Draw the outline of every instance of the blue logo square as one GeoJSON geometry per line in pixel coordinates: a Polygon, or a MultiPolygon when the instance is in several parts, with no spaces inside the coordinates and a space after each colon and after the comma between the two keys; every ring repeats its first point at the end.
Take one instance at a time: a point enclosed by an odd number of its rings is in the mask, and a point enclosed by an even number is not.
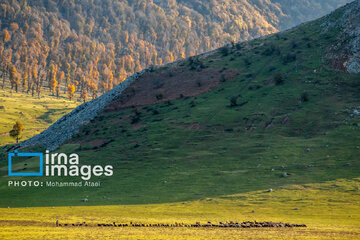
{"type": "Polygon", "coordinates": [[[18,153],[18,151],[14,151],[14,153],[9,153],[8,156],[8,176],[43,176],[43,153],[18,153]],[[13,173],[12,170],[12,157],[15,157],[13,156],[26,157],[39,157],[40,161],[40,170],[39,172],[29,173],[13,173]]]}

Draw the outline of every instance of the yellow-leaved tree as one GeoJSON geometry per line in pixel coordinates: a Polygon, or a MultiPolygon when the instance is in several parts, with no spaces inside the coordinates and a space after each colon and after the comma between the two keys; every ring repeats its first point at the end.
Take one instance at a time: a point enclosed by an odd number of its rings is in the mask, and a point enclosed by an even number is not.
{"type": "Polygon", "coordinates": [[[9,132],[10,136],[16,140],[16,142],[17,144],[20,138],[21,138],[21,134],[23,130],[23,124],[19,121],[15,121],[17,122],[13,125],[13,129],[9,132]]]}
{"type": "Polygon", "coordinates": [[[70,101],[73,97],[76,89],[74,84],[69,84],[68,87],[68,94],[70,101]]]}

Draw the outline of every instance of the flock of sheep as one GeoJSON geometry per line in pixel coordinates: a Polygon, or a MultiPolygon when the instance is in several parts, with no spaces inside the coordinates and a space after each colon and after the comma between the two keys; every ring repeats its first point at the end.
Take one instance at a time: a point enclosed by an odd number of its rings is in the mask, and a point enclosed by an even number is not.
{"type": "MultiPolygon", "coordinates": [[[[114,222],[111,224],[105,223],[101,223],[95,224],[92,226],[103,227],[181,227],[204,228],[211,228],[209,227],[218,228],[284,228],[289,227],[287,228],[298,227],[308,227],[304,224],[294,224],[286,223],[278,222],[280,223],[274,222],[269,222],[245,221],[240,223],[231,221],[229,222],[219,222],[218,224],[214,224],[208,221],[206,224],[200,224],[200,222],[196,222],[195,224],[186,224],[182,223],[166,224],[160,224],[162,223],[154,224],[149,224],[135,223],[131,222],[128,224],[117,224],[114,222]]],[[[83,223],[78,222],[73,224],[66,224],[68,223],[61,224],[57,219],[56,224],[57,227],[68,226],[80,227],[81,226],[90,226],[85,222],[81,222],[83,223]]]]}

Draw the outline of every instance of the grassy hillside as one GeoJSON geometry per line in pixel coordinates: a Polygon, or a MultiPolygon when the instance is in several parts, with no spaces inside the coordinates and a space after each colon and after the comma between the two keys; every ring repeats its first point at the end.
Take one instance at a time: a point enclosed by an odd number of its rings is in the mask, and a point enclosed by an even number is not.
{"type": "Polygon", "coordinates": [[[31,238],[42,239],[56,238],[77,239],[96,239],[100,238],[113,239],[296,239],[360,239],[360,215],[359,192],[354,187],[360,184],[359,178],[352,180],[341,179],[319,184],[297,185],[280,189],[276,189],[272,192],[259,191],[216,198],[206,198],[201,200],[175,203],[119,206],[65,207],[19,208],[0,209],[0,239],[27,239],[31,238]],[[198,221],[203,224],[209,221],[213,223],[232,221],[246,221],[248,220],[306,223],[308,228],[292,229],[287,228],[279,229],[229,229],[209,228],[205,229],[185,228],[131,228],[97,227],[98,223],[137,223],[153,224],[158,223],[180,223],[193,224],[198,221]],[[61,223],[73,223],[86,221],[89,226],[85,227],[55,227],[56,219],[61,223]]]}
{"type": "MultiPolygon", "coordinates": [[[[175,97],[158,94],[168,85],[156,85],[157,79],[153,79],[155,86],[150,94],[153,100],[145,105],[133,102],[134,107],[122,108],[121,98],[110,105],[107,110],[86,126],[70,141],[61,147],[57,152],[78,153],[82,164],[110,164],[114,166],[114,176],[94,178],[101,181],[101,187],[94,188],[33,188],[7,188],[7,177],[1,177],[0,193],[4,196],[0,200],[0,206],[49,206],[80,205],[83,197],[88,196],[90,205],[157,203],[185,201],[274,188],[297,184],[318,183],[344,178],[349,180],[359,177],[360,164],[358,158],[360,150],[359,115],[355,114],[360,105],[359,93],[360,89],[359,76],[332,70],[323,57],[328,47],[337,41],[341,29],[335,28],[323,29],[324,18],[292,30],[265,38],[224,48],[212,55],[186,61],[173,66],[157,70],[152,74],[167,73],[169,83],[177,70],[194,72],[193,87],[185,90],[184,96],[175,97]],[[209,92],[193,97],[187,97],[195,87],[201,87],[203,83],[197,81],[196,74],[216,71],[223,72],[228,70],[238,72],[232,79],[221,79],[209,92]]],[[[134,93],[128,96],[128,105],[145,91],[136,90],[136,82],[128,89],[134,93]]],[[[340,9],[325,21],[332,21],[342,16],[344,9],[340,9]]],[[[6,176],[7,166],[5,158],[0,164],[0,175],[6,176]]],[[[80,179],[51,177],[51,181],[79,181],[80,179]]],[[[21,169],[25,162],[19,162],[15,167],[21,169]]]]}
{"type": "Polygon", "coordinates": [[[8,133],[12,128],[16,120],[20,120],[24,126],[24,131],[21,140],[27,139],[39,133],[44,130],[62,116],[68,113],[78,105],[79,103],[62,98],[57,99],[57,98],[48,96],[39,98],[34,98],[27,94],[21,93],[10,92],[7,90],[0,90],[0,145],[15,143],[15,140],[10,137],[8,133]]]}

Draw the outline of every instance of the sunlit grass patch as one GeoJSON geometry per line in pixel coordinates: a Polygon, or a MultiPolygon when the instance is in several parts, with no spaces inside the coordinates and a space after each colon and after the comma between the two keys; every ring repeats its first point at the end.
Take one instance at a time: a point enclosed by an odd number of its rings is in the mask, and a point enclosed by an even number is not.
{"type": "Polygon", "coordinates": [[[356,188],[360,187],[360,178],[349,180],[341,179],[324,183],[289,186],[285,188],[275,189],[271,192],[265,190],[215,198],[207,198],[202,200],[176,203],[107,206],[73,207],[10,208],[0,208],[0,239],[26,239],[30,238],[43,239],[63,238],[72,239],[172,239],[300,239],[360,239],[360,191],[356,188]],[[206,223],[210,221],[214,223],[230,221],[246,221],[246,220],[287,222],[307,224],[308,228],[268,229],[215,229],[173,228],[97,227],[97,223],[147,223],[181,223],[194,224],[195,222],[206,223]],[[89,226],[85,227],[55,227],[56,220],[62,223],[88,222],[89,226]]]}

